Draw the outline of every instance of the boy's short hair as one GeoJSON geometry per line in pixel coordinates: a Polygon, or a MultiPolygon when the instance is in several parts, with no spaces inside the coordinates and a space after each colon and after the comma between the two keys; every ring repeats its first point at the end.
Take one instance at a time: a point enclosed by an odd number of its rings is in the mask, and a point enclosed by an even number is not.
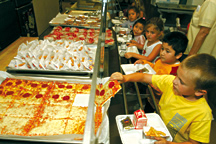
{"type": "Polygon", "coordinates": [[[169,46],[173,46],[172,47],[175,52],[175,56],[179,54],[180,53],[184,53],[187,47],[188,41],[188,40],[185,34],[184,34],[180,32],[170,32],[166,34],[163,38],[162,42],[168,43],[169,46]]]}
{"type": "Polygon", "coordinates": [[[196,55],[188,56],[186,59],[185,58],[181,64],[181,66],[191,71],[191,70],[197,73],[200,73],[198,74],[199,75],[195,74],[195,80],[194,78],[195,86],[195,90],[207,90],[207,92],[216,86],[216,61],[215,57],[212,56],[208,54],[194,54],[196,55]]]}

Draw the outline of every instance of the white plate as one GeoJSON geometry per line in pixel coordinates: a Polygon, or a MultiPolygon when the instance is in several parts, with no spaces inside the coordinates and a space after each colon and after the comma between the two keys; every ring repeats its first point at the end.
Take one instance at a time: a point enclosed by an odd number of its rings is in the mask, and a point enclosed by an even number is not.
{"type": "MultiPolygon", "coordinates": [[[[128,116],[133,120],[133,114],[129,115],[118,115],[116,117],[116,121],[117,125],[121,140],[123,144],[152,144],[156,141],[152,139],[146,139],[143,133],[143,130],[135,130],[137,129],[131,130],[124,130],[122,125],[121,120],[126,118],[128,116]]],[[[164,123],[158,114],[154,113],[146,113],[147,119],[147,126],[150,126],[163,128],[167,130],[168,131],[164,123]]],[[[172,141],[173,139],[169,132],[167,135],[170,136],[166,139],[169,141],[172,141]]]]}
{"type": "Polygon", "coordinates": [[[145,68],[148,69],[149,72],[145,72],[145,73],[152,74],[156,74],[156,73],[151,67],[149,64],[143,64],[145,65],[141,64],[135,64],[137,65],[131,64],[122,64],[121,66],[125,74],[129,74],[134,73],[145,68]]]}

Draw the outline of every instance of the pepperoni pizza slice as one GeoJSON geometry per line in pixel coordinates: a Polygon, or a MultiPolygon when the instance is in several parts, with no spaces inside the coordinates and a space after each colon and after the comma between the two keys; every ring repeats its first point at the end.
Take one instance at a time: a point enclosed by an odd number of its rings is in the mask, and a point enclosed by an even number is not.
{"type": "Polygon", "coordinates": [[[16,79],[12,78],[7,78],[2,82],[1,86],[2,86],[8,89],[9,88],[16,88],[20,89],[25,87],[27,82],[27,80],[16,79]]]}
{"type": "Polygon", "coordinates": [[[99,84],[98,86],[97,84],[96,90],[96,94],[95,103],[97,106],[101,106],[108,100],[112,97],[114,97],[114,96],[121,88],[120,83],[119,85],[118,81],[108,81],[103,85],[99,84]]]}
{"type": "Polygon", "coordinates": [[[75,93],[76,87],[77,84],[73,83],[61,82],[55,82],[53,88],[51,89],[56,91],[63,92],[68,92],[75,93]]]}
{"type": "Polygon", "coordinates": [[[21,89],[14,88],[10,88],[6,89],[6,87],[2,92],[2,94],[0,96],[0,102],[13,102],[14,101],[16,97],[18,97],[21,91],[21,89]]]}
{"type": "Polygon", "coordinates": [[[28,80],[25,88],[26,89],[33,91],[48,91],[52,88],[53,84],[53,82],[40,81],[36,81],[28,80]]]}
{"type": "Polygon", "coordinates": [[[48,103],[54,105],[67,105],[71,104],[72,105],[74,101],[76,94],[71,92],[63,92],[55,91],[56,90],[52,91],[49,93],[48,99],[48,103]]]}
{"type": "Polygon", "coordinates": [[[16,97],[14,102],[18,103],[31,104],[41,104],[45,102],[46,99],[47,101],[47,96],[48,92],[44,91],[39,91],[41,90],[35,91],[33,91],[24,89],[24,90],[21,91],[18,97],[16,97]]]}
{"type": "Polygon", "coordinates": [[[76,87],[76,93],[81,94],[90,94],[91,84],[77,84],[76,87]]]}

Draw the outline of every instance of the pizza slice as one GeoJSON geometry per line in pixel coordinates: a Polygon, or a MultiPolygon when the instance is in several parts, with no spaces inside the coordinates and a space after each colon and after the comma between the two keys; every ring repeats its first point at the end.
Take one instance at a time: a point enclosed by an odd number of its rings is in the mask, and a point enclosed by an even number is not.
{"type": "Polygon", "coordinates": [[[68,120],[67,119],[67,123],[64,134],[84,134],[85,125],[86,119],[77,121],[78,120],[72,119],[68,120]]]}
{"type": "Polygon", "coordinates": [[[5,114],[7,110],[12,104],[10,103],[0,103],[0,116],[1,118],[4,114],[5,116],[5,114]]]}
{"type": "Polygon", "coordinates": [[[18,97],[16,97],[14,102],[18,103],[31,104],[40,104],[44,103],[47,98],[47,96],[48,92],[44,91],[33,91],[24,89],[24,90],[21,91],[18,97]]]}
{"type": "Polygon", "coordinates": [[[48,91],[52,88],[53,84],[53,82],[40,81],[36,81],[28,80],[26,85],[25,89],[33,91],[48,91]]]}
{"type": "Polygon", "coordinates": [[[26,134],[24,128],[27,123],[29,123],[30,118],[14,117],[7,116],[3,117],[0,121],[1,121],[0,124],[0,130],[2,135],[18,135],[25,136],[26,134]]]}
{"type": "Polygon", "coordinates": [[[41,106],[42,105],[35,105],[21,104],[15,103],[11,105],[7,110],[4,115],[7,116],[21,118],[27,118],[34,117],[39,110],[40,112],[41,106]]]}
{"type": "Polygon", "coordinates": [[[66,120],[58,120],[47,119],[43,120],[37,127],[35,127],[29,131],[28,136],[44,136],[55,135],[64,134],[64,132],[66,125],[66,120]]]}
{"type": "Polygon", "coordinates": [[[80,120],[86,120],[87,112],[88,107],[74,106],[72,106],[72,108],[69,114],[70,119],[75,119],[79,121],[80,120]]]}
{"type": "Polygon", "coordinates": [[[111,89],[113,93],[113,97],[121,88],[121,85],[119,84],[117,80],[113,80],[115,81],[107,81],[103,86],[104,89],[106,90],[111,89]]]}
{"type": "Polygon", "coordinates": [[[15,88],[13,87],[19,88],[17,89],[24,88],[26,86],[27,80],[24,80],[12,78],[7,78],[2,82],[1,86],[8,88],[15,88]]]}
{"type": "Polygon", "coordinates": [[[47,102],[52,105],[66,105],[70,104],[72,105],[74,101],[76,94],[71,92],[65,92],[53,91],[49,93],[48,100],[47,102]]]}
{"type": "Polygon", "coordinates": [[[71,110],[71,105],[47,105],[44,107],[44,111],[42,115],[42,118],[58,119],[65,119],[69,117],[69,114],[71,110]]]}
{"type": "Polygon", "coordinates": [[[64,91],[75,93],[76,85],[75,83],[60,82],[55,82],[52,90],[58,91],[61,92],[66,92],[64,91]]]}
{"type": "Polygon", "coordinates": [[[18,97],[21,91],[21,89],[13,88],[7,88],[9,89],[4,89],[4,90],[0,97],[0,102],[13,102],[14,101],[16,97],[18,97]]]}
{"type": "Polygon", "coordinates": [[[107,81],[104,85],[100,84],[96,86],[96,92],[95,103],[97,106],[101,106],[112,97],[114,97],[114,96],[121,88],[120,84],[116,81],[107,81]]]}
{"type": "Polygon", "coordinates": [[[81,94],[90,94],[91,86],[91,84],[77,84],[76,87],[76,93],[81,94]]]}

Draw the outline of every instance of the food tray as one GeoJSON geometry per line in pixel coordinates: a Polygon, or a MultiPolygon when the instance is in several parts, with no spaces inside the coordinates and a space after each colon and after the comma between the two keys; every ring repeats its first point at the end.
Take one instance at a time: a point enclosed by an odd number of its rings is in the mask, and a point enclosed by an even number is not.
{"type": "MultiPolygon", "coordinates": [[[[132,121],[133,119],[133,114],[129,115],[117,115],[115,119],[116,119],[116,121],[118,129],[121,139],[122,143],[125,144],[132,144],[130,143],[137,144],[152,144],[156,141],[151,139],[146,139],[145,135],[144,134],[142,129],[138,130],[132,129],[134,130],[124,130],[122,125],[121,120],[129,116],[132,121]]],[[[160,127],[164,128],[168,131],[164,123],[158,114],[154,113],[146,113],[147,119],[147,126],[160,127]]],[[[172,141],[173,140],[171,135],[169,133],[169,137],[167,139],[168,141],[172,141]]]]}
{"type": "Polygon", "coordinates": [[[145,65],[141,64],[135,64],[137,65],[131,64],[122,64],[121,66],[125,74],[129,74],[137,72],[145,68],[146,70],[147,68],[148,72],[142,72],[145,73],[152,74],[156,74],[156,73],[149,64],[143,64],[145,65]]]}
{"type": "MultiPolygon", "coordinates": [[[[61,75],[75,75],[88,76],[88,77],[93,73],[93,69],[91,70],[69,70],[59,69],[55,70],[49,69],[32,69],[22,68],[10,67],[6,67],[7,71],[7,72],[12,73],[21,73],[38,74],[50,74],[54,75],[52,74],[61,75]]],[[[86,45],[92,52],[92,54],[96,54],[97,45],[86,45]]],[[[56,41],[56,43],[62,43],[62,41],[56,41]]],[[[36,43],[37,45],[37,42],[32,41],[32,42],[29,43],[36,43]]],[[[20,47],[22,46],[21,44],[20,47]]],[[[93,56],[94,58],[94,55],[93,56]]]]}
{"type": "MultiPolygon", "coordinates": [[[[29,136],[9,135],[1,135],[0,133],[0,139],[9,140],[27,141],[38,142],[66,143],[82,143],[83,141],[84,135],[82,134],[63,134],[59,135],[43,136],[29,136]]],[[[35,77],[19,76],[15,76],[3,71],[0,71],[0,84],[7,78],[23,79],[28,80],[37,80],[39,79],[41,81],[55,81],[73,83],[80,83],[91,84],[92,80],[90,79],[86,80],[72,79],[61,79],[57,78],[35,77]]],[[[106,112],[107,111],[109,107],[110,101],[108,101],[104,106],[102,109],[103,116],[103,120],[101,126],[103,129],[102,133],[100,133],[99,137],[99,141],[103,143],[106,143],[109,133],[109,121],[106,112]]],[[[76,106],[88,106],[88,102],[89,98],[83,99],[83,95],[88,96],[86,95],[91,96],[88,94],[79,94],[80,99],[75,98],[73,105],[76,106]]]]}

